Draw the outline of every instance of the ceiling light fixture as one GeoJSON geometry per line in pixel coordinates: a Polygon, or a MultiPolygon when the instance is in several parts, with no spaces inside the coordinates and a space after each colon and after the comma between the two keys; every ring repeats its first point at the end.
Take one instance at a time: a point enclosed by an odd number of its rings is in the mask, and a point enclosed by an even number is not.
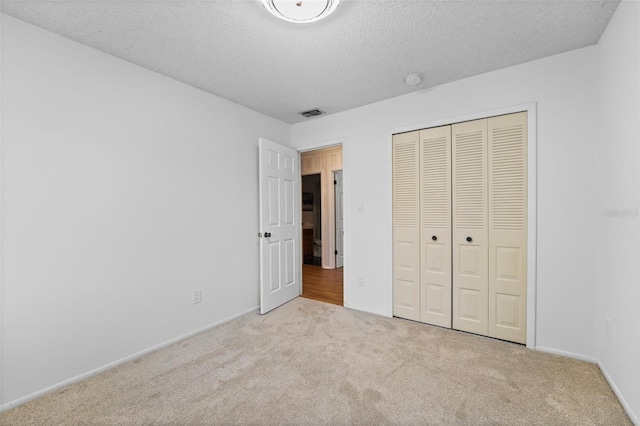
{"type": "Polygon", "coordinates": [[[279,18],[286,21],[296,23],[309,23],[317,21],[326,17],[336,10],[342,0],[260,0],[263,5],[270,13],[279,18]]]}
{"type": "Polygon", "coordinates": [[[422,80],[422,78],[421,74],[417,73],[409,73],[405,78],[405,84],[406,84],[410,86],[414,86],[420,84],[422,80]]]}

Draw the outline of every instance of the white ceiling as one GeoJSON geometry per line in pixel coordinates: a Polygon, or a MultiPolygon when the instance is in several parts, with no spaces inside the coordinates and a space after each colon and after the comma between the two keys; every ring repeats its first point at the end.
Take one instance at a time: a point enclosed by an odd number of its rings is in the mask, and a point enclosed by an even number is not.
{"type": "Polygon", "coordinates": [[[347,0],[326,20],[304,25],[280,21],[269,14],[257,0],[162,0],[79,0],[15,1],[3,0],[0,8],[3,12],[89,46],[289,123],[307,120],[296,113],[317,107],[329,113],[342,111],[429,87],[597,43],[620,0],[576,1],[478,1],[418,1],[347,0]],[[425,77],[421,85],[413,87],[404,85],[404,75],[418,71],[425,77]]]}

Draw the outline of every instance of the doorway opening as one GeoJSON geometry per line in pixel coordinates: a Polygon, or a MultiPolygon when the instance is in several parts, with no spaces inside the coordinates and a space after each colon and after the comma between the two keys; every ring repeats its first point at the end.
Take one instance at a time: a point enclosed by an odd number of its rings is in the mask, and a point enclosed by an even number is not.
{"type": "Polygon", "coordinates": [[[322,206],[321,187],[321,174],[314,174],[302,176],[302,224],[303,230],[302,234],[303,238],[302,244],[303,250],[303,263],[306,265],[322,266],[322,219],[321,210],[322,206]]]}
{"type": "Polygon", "coordinates": [[[342,146],[327,148],[301,153],[301,184],[302,200],[301,204],[302,244],[302,297],[303,297],[343,306],[344,302],[343,269],[344,261],[343,239],[344,235],[344,218],[342,204],[342,146]]]}

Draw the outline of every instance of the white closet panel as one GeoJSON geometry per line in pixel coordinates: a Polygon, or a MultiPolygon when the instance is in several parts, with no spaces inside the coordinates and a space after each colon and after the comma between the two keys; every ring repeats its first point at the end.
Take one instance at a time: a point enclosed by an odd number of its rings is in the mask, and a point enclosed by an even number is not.
{"type": "Polygon", "coordinates": [[[453,176],[453,328],[482,335],[488,335],[488,253],[487,134],[487,119],[456,124],[452,125],[453,176]]]}
{"type": "Polygon", "coordinates": [[[444,126],[420,131],[420,209],[421,213],[420,252],[421,259],[420,290],[421,297],[420,306],[420,322],[451,328],[451,131],[451,126],[444,126]]]}
{"type": "Polygon", "coordinates": [[[393,315],[404,318],[414,320],[420,320],[420,286],[419,207],[419,131],[393,135],[393,254],[393,315]]]}
{"type": "Polygon", "coordinates": [[[488,119],[489,211],[489,336],[521,343],[526,343],[527,219],[527,114],[523,112],[488,119]]]}

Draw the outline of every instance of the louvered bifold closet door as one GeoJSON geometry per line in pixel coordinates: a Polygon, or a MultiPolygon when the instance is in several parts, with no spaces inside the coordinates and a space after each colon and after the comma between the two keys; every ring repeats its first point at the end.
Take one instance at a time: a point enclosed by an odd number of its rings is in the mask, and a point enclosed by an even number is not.
{"type": "Polygon", "coordinates": [[[420,285],[419,205],[419,131],[393,135],[393,250],[393,316],[414,320],[420,320],[420,285]]]}
{"type": "Polygon", "coordinates": [[[420,210],[421,214],[420,251],[421,262],[420,287],[420,322],[451,328],[451,126],[443,126],[420,131],[420,210]]]}
{"type": "Polygon", "coordinates": [[[453,328],[482,335],[488,335],[488,256],[487,157],[487,120],[483,119],[452,125],[453,186],[453,328]]]}
{"type": "Polygon", "coordinates": [[[527,112],[488,118],[489,203],[489,336],[526,344],[527,230],[527,112]]]}

